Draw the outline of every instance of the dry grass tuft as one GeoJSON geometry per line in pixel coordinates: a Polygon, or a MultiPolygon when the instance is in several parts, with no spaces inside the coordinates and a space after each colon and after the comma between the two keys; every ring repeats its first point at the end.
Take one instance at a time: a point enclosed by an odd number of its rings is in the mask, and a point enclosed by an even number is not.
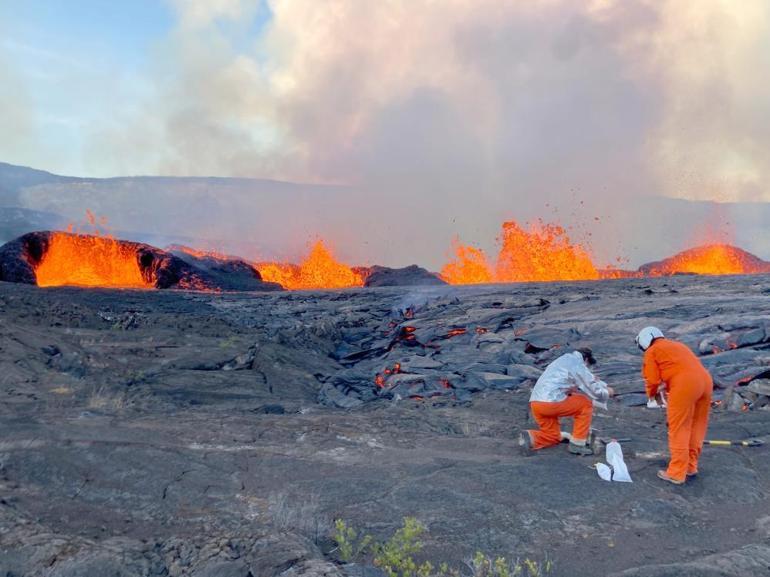
{"type": "Polygon", "coordinates": [[[69,387],[65,386],[59,386],[54,388],[50,389],[50,392],[59,395],[70,395],[73,393],[73,389],[69,387]]]}
{"type": "Polygon", "coordinates": [[[268,512],[276,526],[283,530],[294,532],[310,537],[316,541],[331,530],[332,522],[321,510],[320,498],[316,493],[301,497],[291,496],[285,493],[274,493],[268,497],[268,512]]]}
{"type": "Polygon", "coordinates": [[[119,411],[125,408],[127,403],[126,393],[122,392],[109,392],[104,385],[94,389],[88,398],[86,404],[89,409],[96,410],[106,410],[119,411]]]}

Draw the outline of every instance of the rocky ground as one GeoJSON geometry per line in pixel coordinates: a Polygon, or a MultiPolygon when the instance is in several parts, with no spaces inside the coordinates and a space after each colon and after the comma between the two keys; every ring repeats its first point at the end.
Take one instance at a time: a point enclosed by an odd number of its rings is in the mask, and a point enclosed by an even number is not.
{"type": "MultiPolygon", "coordinates": [[[[405,516],[415,516],[428,527],[424,557],[461,567],[474,552],[553,561],[552,576],[770,575],[770,447],[705,448],[701,475],[682,488],[663,484],[654,475],[665,462],[664,413],[641,406],[640,356],[632,340],[640,327],[654,323],[699,351],[721,387],[729,387],[770,370],[770,281],[759,277],[640,279],[566,284],[366,289],[337,292],[216,294],[153,291],[135,292],[40,288],[0,283],[0,576],[329,576],[366,574],[365,568],[340,566],[329,537],[332,520],[339,517],[381,539],[392,533],[405,516]],[[634,484],[604,483],[590,466],[600,458],[577,458],[560,446],[526,458],[517,451],[516,437],[528,423],[527,398],[532,383],[546,362],[573,346],[593,346],[600,375],[621,393],[594,421],[600,435],[630,437],[623,445],[634,484]]],[[[770,438],[770,411],[714,410],[710,438],[770,438]]]]}

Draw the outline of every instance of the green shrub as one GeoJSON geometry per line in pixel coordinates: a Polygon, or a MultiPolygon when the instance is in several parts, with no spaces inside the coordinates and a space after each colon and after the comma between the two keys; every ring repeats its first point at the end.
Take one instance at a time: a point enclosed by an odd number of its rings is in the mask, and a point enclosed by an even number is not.
{"type": "MultiPolygon", "coordinates": [[[[405,517],[402,525],[385,543],[375,543],[369,534],[359,538],[358,531],[347,525],[343,519],[336,519],[332,538],[336,542],[340,560],[347,564],[367,554],[371,554],[373,564],[381,569],[387,577],[463,577],[463,572],[450,566],[444,561],[437,568],[429,561],[418,563],[414,557],[422,551],[424,545],[420,538],[427,533],[426,527],[414,517],[405,517]]],[[[477,552],[467,564],[472,572],[469,577],[543,577],[551,573],[553,566],[548,558],[542,563],[528,558],[509,561],[503,557],[493,558],[481,552],[477,552]]]]}
{"type": "Polygon", "coordinates": [[[398,529],[390,539],[384,543],[375,545],[374,550],[374,564],[383,570],[388,577],[430,577],[433,573],[433,566],[428,561],[418,566],[413,557],[422,550],[423,544],[419,538],[426,530],[423,524],[413,517],[405,517],[402,527],[398,529]]]}
{"type": "Polygon", "coordinates": [[[336,519],[334,525],[334,532],[332,537],[337,544],[340,559],[347,564],[365,552],[373,540],[370,535],[366,535],[360,539],[356,530],[348,526],[343,519],[336,519]]]}
{"type": "Polygon", "coordinates": [[[477,552],[469,565],[473,571],[472,577],[541,577],[550,573],[553,566],[549,559],[542,563],[526,558],[522,560],[518,559],[512,562],[502,557],[497,557],[493,559],[481,552],[477,552]]]}

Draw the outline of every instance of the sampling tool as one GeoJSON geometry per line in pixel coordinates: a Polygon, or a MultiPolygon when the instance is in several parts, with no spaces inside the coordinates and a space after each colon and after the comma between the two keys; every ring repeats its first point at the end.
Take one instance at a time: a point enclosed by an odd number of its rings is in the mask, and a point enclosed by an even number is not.
{"type": "Polygon", "coordinates": [[[756,447],[764,445],[764,441],[757,439],[749,439],[747,440],[705,440],[703,445],[716,446],[733,446],[756,447]]]}

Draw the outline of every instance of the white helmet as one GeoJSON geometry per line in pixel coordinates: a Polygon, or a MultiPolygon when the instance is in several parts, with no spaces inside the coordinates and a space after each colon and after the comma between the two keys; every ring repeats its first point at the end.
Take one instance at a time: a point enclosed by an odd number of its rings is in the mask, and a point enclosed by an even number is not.
{"type": "Polygon", "coordinates": [[[661,330],[653,326],[649,326],[642,329],[638,334],[635,340],[636,344],[642,351],[646,351],[654,340],[658,338],[664,338],[664,335],[661,330]]]}

